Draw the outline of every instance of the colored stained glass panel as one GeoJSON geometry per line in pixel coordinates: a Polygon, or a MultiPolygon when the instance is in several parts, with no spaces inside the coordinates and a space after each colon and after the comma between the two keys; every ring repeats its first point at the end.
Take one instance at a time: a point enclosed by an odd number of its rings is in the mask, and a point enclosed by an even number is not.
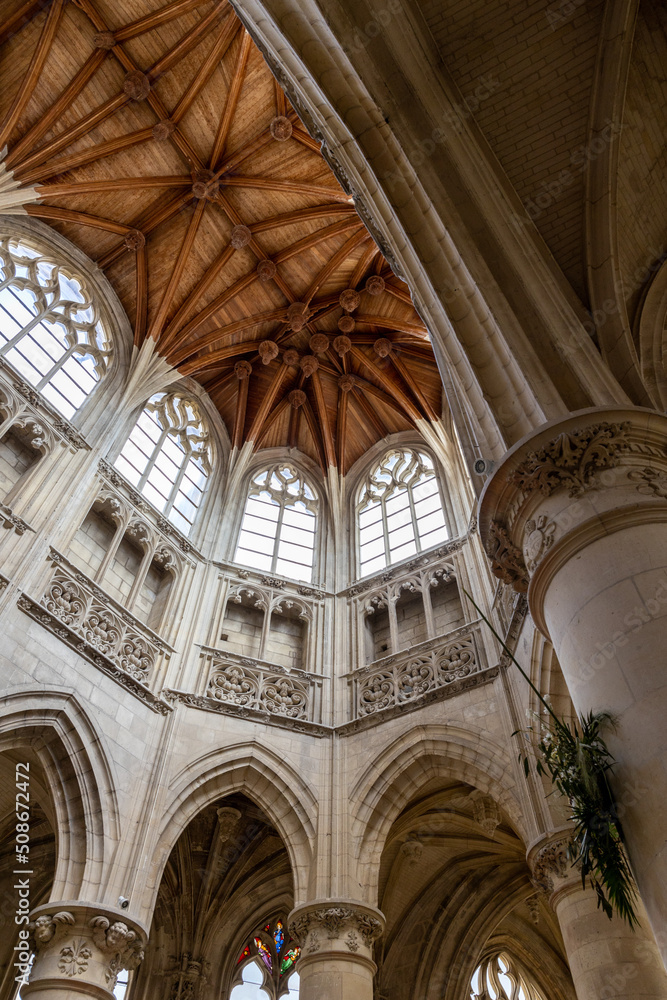
{"type": "Polygon", "coordinates": [[[243,950],[237,962],[237,965],[241,963],[244,959],[250,957],[251,952],[249,946],[246,946],[243,950]]]}
{"type": "Polygon", "coordinates": [[[257,948],[259,954],[270,972],[272,970],[272,961],[270,953],[266,946],[259,937],[255,937],[254,942],[257,948]]]}
{"type": "Polygon", "coordinates": [[[293,965],[299,956],[300,952],[300,947],[296,947],[289,950],[283,957],[280,968],[281,975],[284,975],[293,965]]]}
{"type": "Polygon", "coordinates": [[[276,925],[273,937],[274,937],[275,945],[277,953],[279,954],[282,948],[284,941],[284,934],[282,922],[278,921],[276,925]]]}

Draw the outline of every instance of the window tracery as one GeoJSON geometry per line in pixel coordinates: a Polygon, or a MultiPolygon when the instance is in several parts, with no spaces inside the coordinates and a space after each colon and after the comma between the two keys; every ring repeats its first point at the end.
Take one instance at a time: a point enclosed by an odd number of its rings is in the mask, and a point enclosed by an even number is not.
{"type": "Polygon", "coordinates": [[[545,1000],[543,995],[528,978],[514,958],[505,952],[487,957],[481,962],[472,977],[471,985],[470,1000],[545,1000]]]}
{"type": "Polygon", "coordinates": [[[65,264],[10,236],[5,236],[0,239],[0,353],[14,369],[67,419],[74,415],[108,370],[112,355],[112,345],[101,321],[98,307],[84,277],[65,264]]]}
{"type": "Polygon", "coordinates": [[[150,398],[114,464],[115,468],[161,513],[185,535],[189,534],[211,471],[211,448],[209,435],[198,407],[194,402],[174,392],[160,392],[150,398]]]}
{"type": "Polygon", "coordinates": [[[237,984],[232,991],[230,1000],[279,1000],[284,997],[291,1000],[299,995],[298,975],[295,971],[295,966],[300,953],[300,947],[285,933],[285,922],[279,918],[273,922],[269,921],[262,928],[251,935],[242,950],[237,961],[237,984]]]}
{"type": "Polygon", "coordinates": [[[235,556],[235,562],[257,569],[308,582],[312,580],[315,538],[317,524],[318,502],[315,493],[301,473],[294,467],[286,463],[279,463],[258,473],[252,478],[235,556]]]}
{"type": "Polygon", "coordinates": [[[360,575],[363,577],[448,540],[448,532],[437,475],[433,461],[426,453],[409,449],[393,449],[385,454],[381,461],[370,471],[358,494],[357,512],[360,575]]]}

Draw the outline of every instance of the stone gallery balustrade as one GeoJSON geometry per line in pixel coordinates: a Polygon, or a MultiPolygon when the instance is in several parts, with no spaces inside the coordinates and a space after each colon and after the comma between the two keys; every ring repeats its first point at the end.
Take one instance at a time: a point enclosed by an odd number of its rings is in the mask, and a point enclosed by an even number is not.
{"type": "Polygon", "coordinates": [[[205,697],[232,710],[233,714],[243,714],[249,710],[264,713],[287,720],[319,721],[320,691],[322,679],[305,671],[295,669],[289,670],[273,664],[217,650],[211,647],[202,647],[202,654],[206,656],[210,663],[205,697]]]}
{"type": "Polygon", "coordinates": [[[392,707],[414,701],[429,692],[447,687],[455,682],[473,678],[486,668],[479,623],[468,624],[441,638],[428,641],[404,652],[387,657],[370,666],[362,667],[352,675],[356,718],[362,718],[392,707]]]}
{"type": "Polygon", "coordinates": [[[128,688],[157,711],[164,713],[168,708],[151,691],[158,679],[159,667],[163,654],[172,649],[153,632],[92,582],[57,551],[51,548],[49,555],[53,568],[50,579],[41,598],[37,601],[23,593],[18,601],[20,608],[98,667],[128,688]]]}

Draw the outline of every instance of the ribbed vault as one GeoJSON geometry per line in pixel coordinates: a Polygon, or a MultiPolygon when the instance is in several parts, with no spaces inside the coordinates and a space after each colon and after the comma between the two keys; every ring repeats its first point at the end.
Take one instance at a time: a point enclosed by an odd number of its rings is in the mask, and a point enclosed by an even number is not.
{"type": "Polygon", "coordinates": [[[51,225],[84,250],[108,276],[133,323],[136,346],[152,337],[161,356],[206,387],[224,419],[234,446],[296,446],[323,466],[338,465],[343,472],[379,438],[441,415],[440,381],[426,332],[403,283],[394,276],[325,161],[226,0],[97,0],[18,2],[7,3],[1,33],[3,78],[10,81],[0,96],[0,147],[8,145],[6,164],[23,187],[37,192],[27,212],[51,225]]]}
{"type": "Polygon", "coordinates": [[[157,976],[176,983],[180,972],[201,976],[211,984],[212,996],[224,996],[235,971],[243,942],[259,923],[288,913],[293,905],[293,877],[283,841],[262,810],[243,795],[234,795],[207,807],[192,820],[173,848],[164,871],[157,898],[148,950],[135,987],[136,997],[149,996],[157,976]]]}
{"type": "Polygon", "coordinates": [[[379,978],[380,995],[387,1000],[399,1000],[428,995],[454,1000],[468,995],[471,975],[491,942],[506,945],[507,929],[513,929],[512,953],[528,963],[551,997],[571,1000],[573,995],[563,955],[559,931],[545,900],[540,900],[530,882],[524,848],[504,814],[490,797],[462,783],[430,783],[403,811],[390,830],[381,860],[379,905],[388,920],[382,944],[379,978]],[[540,969],[535,966],[534,955],[540,954],[540,969]]]}

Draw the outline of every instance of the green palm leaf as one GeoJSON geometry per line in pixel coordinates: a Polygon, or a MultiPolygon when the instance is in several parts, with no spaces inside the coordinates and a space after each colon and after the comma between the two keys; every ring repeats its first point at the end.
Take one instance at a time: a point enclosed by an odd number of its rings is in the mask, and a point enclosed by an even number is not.
{"type": "Polygon", "coordinates": [[[523,746],[518,753],[527,778],[533,765],[538,775],[549,776],[553,785],[569,801],[574,828],[568,852],[573,865],[580,866],[583,887],[588,882],[596,893],[598,905],[611,920],[614,911],[632,927],[638,924],[635,908],[637,889],[624,847],[622,827],[617,816],[609,779],[615,761],[608,749],[601,732],[605,728],[614,728],[614,719],[608,712],[590,713],[578,722],[567,723],[557,717],[469,593],[464,591],[485,622],[545,708],[548,716],[539,719],[539,729],[536,733],[532,727],[512,734],[523,737],[523,746]]]}

